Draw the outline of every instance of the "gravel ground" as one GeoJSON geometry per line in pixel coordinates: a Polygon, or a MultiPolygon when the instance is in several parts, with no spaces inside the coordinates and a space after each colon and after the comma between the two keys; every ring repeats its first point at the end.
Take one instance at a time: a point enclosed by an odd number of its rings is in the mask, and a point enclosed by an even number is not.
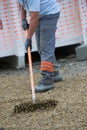
{"type": "MultiPolygon", "coordinates": [[[[56,88],[45,93],[37,94],[36,93],[36,98],[38,102],[42,102],[42,104],[46,101],[49,105],[49,101],[53,101],[57,104],[52,106],[48,105],[49,106],[41,108],[31,111],[28,106],[31,101],[32,97],[31,95],[30,82],[29,76],[28,65],[23,69],[17,70],[14,68],[12,68],[7,64],[0,66],[0,89],[1,87],[0,95],[0,130],[4,130],[1,128],[5,128],[5,130],[87,130],[87,61],[85,61],[77,62],[74,56],[70,56],[72,57],[68,57],[65,59],[61,59],[58,61],[60,64],[60,70],[63,76],[63,81],[58,83],[55,83],[56,88]],[[15,107],[15,106],[19,106],[20,104],[24,105],[27,104],[27,106],[25,106],[26,111],[21,110],[20,112],[15,112],[17,113],[13,114],[15,107]]],[[[39,63],[39,62],[37,63],[33,63],[33,67],[35,86],[40,78],[39,63]]]]}

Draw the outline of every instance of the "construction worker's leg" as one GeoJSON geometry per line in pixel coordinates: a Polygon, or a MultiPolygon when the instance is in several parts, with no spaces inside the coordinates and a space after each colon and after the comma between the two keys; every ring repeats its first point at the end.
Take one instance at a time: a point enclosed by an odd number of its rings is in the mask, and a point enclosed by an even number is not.
{"type": "Polygon", "coordinates": [[[58,15],[55,15],[55,17],[53,17],[50,15],[46,17],[45,16],[42,20],[41,18],[40,25],[40,48],[41,64],[41,71],[42,77],[38,85],[36,86],[35,91],[38,92],[43,92],[48,90],[54,88],[53,79],[53,72],[54,58],[55,42],[55,36],[56,24],[58,19],[58,15]]]}
{"type": "Polygon", "coordinates": [[[55,55],[54,56],[54,73],[53,71],[54,78],[54,82],[59,82],[63,80],[61,71],[60,70],[60,65],[57,63],[55,55]]]}

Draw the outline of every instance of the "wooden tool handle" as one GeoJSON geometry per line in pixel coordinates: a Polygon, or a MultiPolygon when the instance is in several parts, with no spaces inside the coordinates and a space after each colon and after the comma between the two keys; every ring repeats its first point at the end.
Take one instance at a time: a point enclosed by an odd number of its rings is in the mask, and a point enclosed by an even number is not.
{"type": "MultiPolygon", "coordinates": [[[[35,94],[34,81],[33,73],[32,64],[31,51],[29,46],[28,49],[28,59],[29,65],[30,77],[31,84],[32,94],[32,98],[34,104],[35,102],[35,94]]],[[[28,30],[26,30],[26,37],[28,34],[28,30]]]]}

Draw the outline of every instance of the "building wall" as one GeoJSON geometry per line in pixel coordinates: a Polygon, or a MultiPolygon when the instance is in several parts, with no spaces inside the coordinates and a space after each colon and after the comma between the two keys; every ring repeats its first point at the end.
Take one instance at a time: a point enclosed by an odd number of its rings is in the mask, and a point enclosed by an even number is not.
{"type": "MultiPolygon", "coordinates": [[[[56,1],[60,4],[61,8],[60,18],[57,25],[57,29],[55,33],[56,41],[56,47],[65,46],[80,43],[86,41],[87,21],[87,1],[85,0],[58,0],[56,1]]],[[[22,30],[21,25],[21,16],[17,0],[0,0],[0,57],[5,57],[14,55],[20,57],[24,57],[25,53],[24,43],[25,41],[26,35],[24,31],[22,30]]],[[[37,49],[36,45],[35,36],[33,36],[33,47],[32,51],[36,51],[37,49]]]]}

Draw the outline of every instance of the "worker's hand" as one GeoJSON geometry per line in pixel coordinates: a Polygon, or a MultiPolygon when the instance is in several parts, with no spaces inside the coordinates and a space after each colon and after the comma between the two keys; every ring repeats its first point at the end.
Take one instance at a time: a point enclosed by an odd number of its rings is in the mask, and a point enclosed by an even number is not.
{"type": "Polygon", "coordinates": [[[22,27],[24,31],[27,29],[29,29],[29,23],[28,25],[27,21],[25,17],[23,20],[22,18],[22,27]]]}
{"type": "Polygon", "coordinates": [[[32,48],[32,43],[31,39],[27,38],[25,44],[25,48],[27,52],[28,50],[28,48],[29,46],[31,50],[32,48]]]}

